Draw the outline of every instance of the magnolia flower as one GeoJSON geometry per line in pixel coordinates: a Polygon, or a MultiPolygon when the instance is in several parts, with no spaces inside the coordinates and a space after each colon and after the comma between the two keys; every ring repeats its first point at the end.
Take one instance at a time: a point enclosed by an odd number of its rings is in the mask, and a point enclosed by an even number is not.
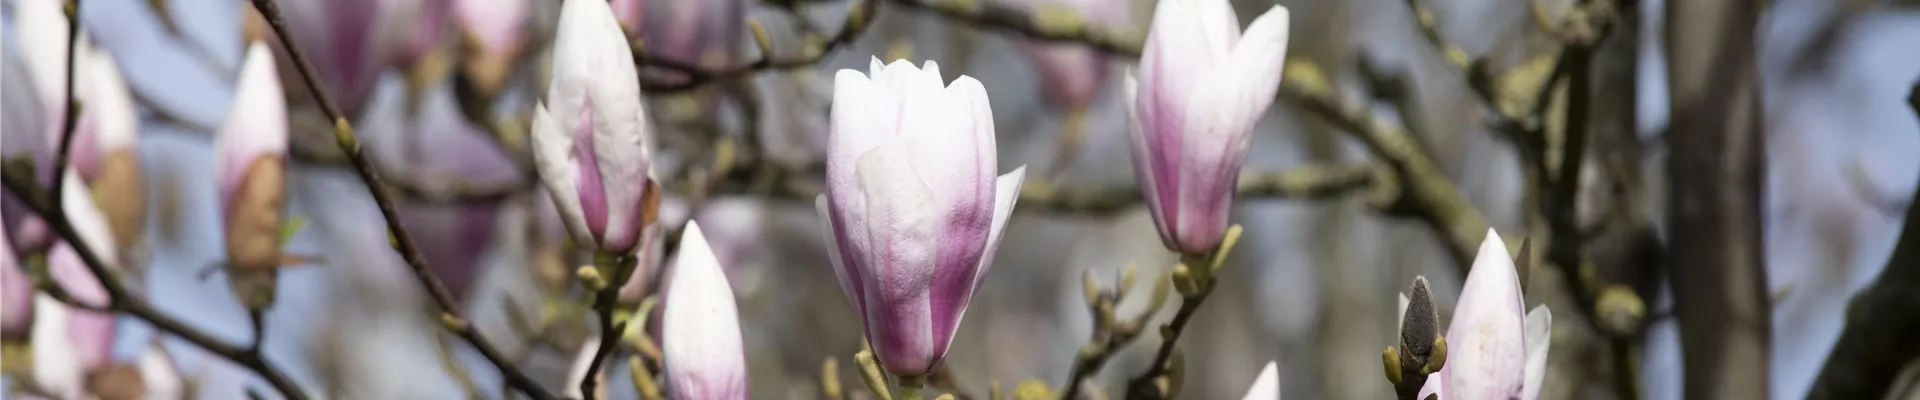
{"type": "Polygon", "coordinates": [[[650,221],[659,196],[648,175],[652,142],[628,43],[605,0],[565,0],[553,51],[552,79],[545,102],[536,107],[532,130],[537,170],[579,247],[615,254],[632,254],[642,240],[643,229],[650,221]]]}
{"type": "Polygon", "coordinates": [[[937,64],[929,60],[922,70],[903,60],[884,66],[876,58],[870,64],[870,77],[853,70],[841,69],[836,75],[827,166],[828,192],[816,200],[818,210],[829,223],[830,255],[843,290],[864,321],[866,336],[882,364],[895,375],[925,375],[944,357],[961,317],[979,283],[989,269],[1024,176],[1024,166],[994,179],[997,164],[993,119],[986,91],[976,79],[963,75],[944,88],[937,64]]]}
{"type": "Polygon", "coordinates": [[[491,95],[502,89],[523,47],[523,42],[531,13],[530,0],[456,0],[454,7],[454,17],[468,41],[470,57],[462,61],[462,69],[485,94],[491,95]]]}
{"type": "MultiPolygon", "coordinates": [[[[144,202],[141,167],[137,148],[138,116],[131,96],[120,72],[112,58],[106,52],[95,52],[82,67],[87,75],[77,90],[84,98],[83,118],[77,127],[70,152],[71,163],[85,181],[95,188],[99,208],[104,212],[117,244],[132,245],[144,227],[144,202]]],[[[102,249],[102,251],[115,251],[119,249],[102,249]]]]}
{"type": "Polygon", "coordinates": [[[249,46],[240,73],[232,109],[217,138],[217,155],[215,162],[224,227],[229,279],[235,286],[235,291],[250,308],[259,309],[272,301],[272,271],[281,264],[280,246],[285,182],[285,155],[288,144],[287,114],[272,54],[267,46],[257,42],[249,46]]]}
{"type": "Polygon", "coordinates": [[[1204,253],[1216,249],[1223,240],[1240,167],[1250,143],[1253,126],[1266,112],[1277,91],[1288,41],[1289,11],[1278,4],[1252,22],[1243,35],[1237,28],[1238,20],[1227,0],[1166,0],[1157,5],[1137,77],[1129,76],[1124,85],[1130,112],[1134,170],[1165,246],[1182,253],[1204,253]]]}
{"type": "Polygon", "coordinates": [[[15,339],[26,335],[32,323],[34,290],[31,283],[13,249],[4,229],[0,229],[0,338],[15,339]]]}
{"type": "Polygon", "coordinates": [[[1269,361],[1257,376],[1256,380],[1250,387],[1243,400],[1279,400],[1281,388],[1276,363],[1269,361]]]}
{"type": "MultiPolygon", "coordinates": [[[[1042,78],[1041,82],[1050,101],[1072,108],[1082,108],[1089,105],[1108,77],[1110,57],[1103,52],[1085,45],[1041,42],[1029,40],[1021,42],[1018,48],[1031,58],[1042,78]]],[[[1123,0],[1029,0],[1033,7],[1061,7],[1079,13],[1090,26],[1100,26],[1126,21],[1128,3],[1123,0]]]]}
{"type": "Polygon", "coordinates": [[[1445,337],[1448,343],[1447,359],[1442,369],[1427,381],[1418,397],[1423,398],[1436,393],[1443,399],[1515,399],[1532,400],[1537,399],[1545,370],[1551,326],[1551,313],[1544,304],[1524,313],[1521,287],[1515,265],[1497,232],[1489,229],[1463,286],[1445,337]]]}
{"type": "Polygon", "coordinates": [[[645,0],[609,0],[610,6],[629,39],[640,39],[640,34],[644,28],[645,0]]]}
{"type": "Polygon", "coordinates": [[[669,274],[668,284],[671,288],[664,303],[662,342],[666,381],[669,392],[679,399],[748,399],[747,366],[734,296],[722,267],[709,246],[697,223],[688,223],[673,272],[669,274]]]}
{"type": "MultiPolygon", "coordinates": [[[[91,311],[59,302],[49,295],[41,294],[35,298],[35,321],[31,330],[32,350],[34,354],[34,381],[59,398],[78,398],[85,389],[88,373],[110,362],[114,338],[114,319],[111,314],[91,311]]],[[[62,208],[83,244],[109,266],[118,264],[112,253],[100,250],[115,248],[105,219],[86,194],[86,186],[73,172],[62,176],[65,181],[62,208]]],[[[61,240],[54,244],[47,256],[48,270],[54,282],[80,303],[93,307],[106,307],[110,299],[108,291],[86,265],[71,241],[61,240]]]]}

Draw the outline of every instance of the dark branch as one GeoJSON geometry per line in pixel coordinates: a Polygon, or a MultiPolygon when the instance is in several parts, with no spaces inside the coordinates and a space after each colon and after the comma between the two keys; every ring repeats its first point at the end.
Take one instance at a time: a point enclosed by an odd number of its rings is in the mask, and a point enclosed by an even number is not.
{"type": "Polygon", "coordinates": [[[401,222],[394,201],[383,184],[373,164],[365,155],[349,122],[329,97],[305,55],[293,40],[280,11],[273,0],[253,0],[252,4],[267,21],[282,42],[303,80],[329,120],[333,123],[336,142],[352,164],[374,199],[395,243],[394,247],[443,313],[444,326],[474,346],[487,360],[498,368],[505,380],[530,397],[537,399],[555,399],[554,395],[548,392],[535,381],[508,361],[503,354],[486,340],[463,314],[455,297],[425,264],[424,258],[401,222]]]}
{"type": "Polygon", "coordinates": [[[1668,25],[1666,35],[1672,128],[1668,136],[1669,215],[1669,277],[1681,339],[1685,369],[1684,396],[1691,399],[1768,399],[1768,379],[1771,318],[1764,267],[1761,193],[1766,169],[1760,83],[1756,63],[1756,30],[1761,6],[1754,0],[1703,0],[1667,3],[1668,20],[1688,22],[1668,25]]]}
{"type": "MultiPolygon", "coordinates": [[[[760,51],[760,59],[750,63],[716,69],[712,69],[681,60],[673,60],[653,55],[643,49],[639,40],[633,43],[633,57],[636,64],[670,70],[682,75],[671,79],[656,80],[650,79],[643,73],[641,82],[642,90],[649,94],[670,93],[694,89],[710,82],[748,76],[764,70],[781,70],[811,66],[817,64],[832,54],[834,50],[849,44],[863,33],[875,18],[879,5],[878,0],[866,0],[852,6],[842,27],[833,37],[822,40],[817,32],[807,31],[801,33],[801,55],[782,58],[776,55],[770,41],[765,35],[764,28],[754,23],[755,39],[760,51]]],[[[795,18],[805,19],[805,15],[796,13],[795,18]]]]}

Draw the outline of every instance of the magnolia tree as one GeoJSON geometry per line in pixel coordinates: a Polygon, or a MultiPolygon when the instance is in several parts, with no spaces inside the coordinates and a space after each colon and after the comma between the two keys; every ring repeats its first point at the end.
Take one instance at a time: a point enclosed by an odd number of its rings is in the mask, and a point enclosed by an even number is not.
{"type": "MultiPolygon", "coordinates": [[[[1423,3],[1409,1],[1422,33],[1490,110],[1490,125],[1517,150],[1529,185],[1528,235],[1501,237],[1441,170],[1408,123],[1374,111],[1384,105],[1407,113],[1414,104],[1403,77],[1361,61],[1366,90],[1348,90],[1313,62],[1287,56],[1295,22],[1287,6],[1266,6],[1246,25],[1228,0],[1160,0],[1141,29],[1126,29],[1127,2],[1115,0],[1035,1],[854,0],[834,30],[821,30],[806,12],[815,2],[561,0],[552,8],[522,0],[300,1],[252,0],[246,11],[243,59],[231,73],[235,101],[212,133],[222,261],[199,272],[202,279],[223,279],[251,322],[251,336],[231,341],[162,310],[148,297],[146,220],[137,108],[113,56],[93,47],[76,1],[14,0],[11,8],[8,73],[4,229],[0,229],[0,307],[11,395],[29,398],[186,398],[197,390],[157,339],[131,357],[114,355],[121,314],[258,375],[274,396],[291,399],[346,396],[294,380],[286,365],[261,349],[291,268],[341,262],[350,255],[297,251],[289,244],[310,217],[289,213],[290,165],[346,165],[363,182],[384,221],[386,240],[430,301],[437,336],[469,346],[501,377],[503,397],[601,399],[623,384],[641,398],[742,399],[750,396],[749,346],[736,292],[742,290],[730,226],[691,216],[750,212],[712,198],[722,194],[758,196],[814,206],[826,273],[837,280],[864,343],[849,369],[867,393],[842,388],[839,358],[826,358],[817,390],[826,398],[968,398],[981,389],[957,380],[945,365],[971,303],[988,281],[1010,221],[1031,213],[1096,213],[1143,207],[1174,265],[1150,274],[1147,294],[1133,291],[1140,270],[1128,268],[1110,288],[1087,272],[1083,291],[1094,334],[1076,349],[1052,349],[1072,358],[1067,381],[1028,380],[1004,394],[996,381],[985,398],[1108,398],[1109,390],[1094,381],[1105,370],[1126,380],[1121,393],[1133,400],[1177,397],[1192,374],[1180,345],[1196,313],[1221,285],[1230,254],[1246,231],[1235,223],[1235,200],[1359,196],[1384,215],[1421,221],[1440,239],[1463,280],[1453,304],[1438,303],[1429,279],[1417,277],[1399,299],[1396,339],[1380,353],[1386,386],[1401,399],[1536,399],[1547,384],[1555,319],[1528,281],[1542,265],[1556,268],[1582,330],[1597,332],[1600,344],[1577,353],[1614,367],[1591,377],[1630,397],[1640,392],[1634,370],[1651,290],[1619,272],[1595,270],[1603,231],[1633,212],[1588,217],[1580,203],[1608,195],[1585,172],[1590,114],[1595,54],[1617,25],[1630,23],[1634,2],[1580,1],[1563,10],[1534,9],[1539,25],[1558,43],[1541,65],[1498,72],[1443,38],[1423,3]],[[885,7],[898,7],[1024,37],[1019,49],[1037,63],[1049,100],[1066,112],[1058,146],[1080,146],[1110,59],[1131,65],[1119,79],[1134,186],[1078,186],[1057,178],[1070,150],[1042,171],[1004,158],[985,77],[942,75],[942,60],[848,52],[885,7]],[[752,134],[728,135],[721,123],[698,127],[692,138],[666,133],[719,112],[751,74],[812,66],[834,56],[870,59],[866,68],[833,71],[827,110],[806,107],[790,125],[820,124],[825,144],[796,156],[752,134]],[[394,165],[362,143],[378,72],[404,74],[409,117],[438,100],[486,135],[480,147],[434,142],[396,157],[403,166],[451,169],[454,176],[505,176],[490,183],[448,183],[394,165]],[[479,252],[462,238],[495,231],[502,198],[524,209],[526,279],[547,299],[535,318],[507,311],[520,331],[506,337],[481,329],[473,316],[479,252]],[[1242,173],[1257,127],[1281,97],[1364,144],[1372,160],[1242,173]],[[551,347],[570,358],[564,380],[535,373],[525,353],[557,326],[576,326],[580,337],[551,347]],[[1150,349],[1137,370],[1106,367],[1129,346],[1150,349]],[[753,7],[788,14],[793,33],[777,33],[753,7]],[[430,101],[428,86],[451,84],[453,96],[430,101]],[[1123,299],[1147,305],[1137,316],[1117,312],[1123,299]],[[682,103],[648,102],[646,96],[683,92],[682,103]],[[731,50],[748,40],[758,59],[731,50]],[[426,151],[457,153],[436,162],[426,151]]],[[[1244,399],[1278,399],[1282,390],[1278,364],[1225,366],[1248,371],[1244,399]]],[[[1883,329],[1849,326],[1841,351],[1876,341],[1883,329]]],[[[1825,396],[1885,392],[1892,376],[1858,393],[1843,374],[1825,396]]],[[[1828,369],[1856,368],[1877,357],[1837,352],[1828,369]]],[[[1885,295],[1861,308],[1898,316],[1899,295],[1885,295]]]]}

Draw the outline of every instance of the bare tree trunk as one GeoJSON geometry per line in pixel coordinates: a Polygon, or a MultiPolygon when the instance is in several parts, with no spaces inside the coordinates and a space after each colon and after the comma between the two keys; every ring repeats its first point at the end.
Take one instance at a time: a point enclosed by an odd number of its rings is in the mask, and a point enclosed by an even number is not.
{"type": "Polygon", "coordinates": [[[1671,114],[1668,169],[1671,186],[1668,221],[1670,242],[1669,277],[1681,338],[1685,369],[1685,399],[1766,399],[1771,320],[1764,272],[1761,197],[1765,167],[1761,96],[1757,72],[1755,32],[1760,8],[1756,0],[1693,0],[1667,2],[1666,33],[1671,114]]]}

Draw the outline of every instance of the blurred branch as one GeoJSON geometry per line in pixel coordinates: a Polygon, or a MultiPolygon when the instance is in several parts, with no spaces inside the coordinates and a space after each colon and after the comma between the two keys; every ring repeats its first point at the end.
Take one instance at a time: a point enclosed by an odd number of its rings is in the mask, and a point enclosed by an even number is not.
{"type": "MultiPolygon", "coordinates": [[[[642,90],[649,94],[660,94],[691,90],[712,81],[743,77],[765,70],[780,70],[811,66],[820,63],[835,50],[856,40],[873,21],[879,8],[878,0],[865,0],[852,5],[840,30],[829,39],[810,29],[803,29],[799,36],[802,45],[798,56],[778,57],[766,28],[756,20],[749,20],[755,42],[760,52],[760,59],[751,63],[713,69],[682,60],[673,60],[657,56],[646,51],[641,41],[633,41],[633,57],[636,64],[667,69],[683,75],[669,79],[655,79],[642,72],[641,79],[642,90]]],[[[804,20],[807,16],[795,12],[793,17],[804,20]]],[[[812,23],[804,23],[802,27],[811,27],[812,23]]]]}
{"type": "MultiPolygon", "coordinates": [[[[1920,213],[1913,206],[1920,203],[1920,189],[1909,203],[1902,231],[1897,244],[1880,274],[1871,285],[1853,297],[1848,307],[1845,326],[1807,398],[1816,400],[1839,399],[1870,399],[1891,398],[1888,392],[1903,366],[1920,356],[1920,318],[1913,317],[1920,314],[1920,271],[1920,213]]],[[[1920,117],[1920,83],[1915,83],[1906,100],[1916,115],[1920,117]]]]}
{"type": "Polygon", "coordinates": [[[1765,172],[1765,140],[1755,34],[1761,6],[1754,0],[1706,0],[1667,3],[1668,20],[1687,23],[1667,25],[1666,37],[1672,128],[1668,136],[1667,172],[1670,183],[1668,225],[1671,248],[1669,278],[1680,334],[1685,377],[1684,396],[1691,399],[1752,399],[1769,397],[1767,381],[1771,322],[1764,269],[1762,196],[1765,172]]]}
{"type": "Polygon", "coordinates": [[[1030,14],[1024,10],[1012,7],[1004,2],[973,0],[885,0],[909,8],[926,10],[951,20],[1016,33],[1033,40],[1061,42],[1077,42],[1106,52],[1133,57],[1139,56],[1143,45],[1136,35],[1127,35],[1101,29],[1089,23],[1087,18],[1067,12],[1057,12],[1053,11],[1030,14]]]}
{"type": "Polygon", "coordinates": [[[1147,320],[1158,314],[1167,301],[1171,280],[1166,277],[1156,277],[1146,310],[1133,317],[1122,319],[1116,314],[1118,303],[1126,298],[1133,287],[1138,269],[1129,265],[1122,273],[1116,286],[1111,289],[1103,289],[1090,269],[1083,273],[1083,290],[1087,305],[1094,318],[1093,332],[1088,342],[1079,349],[1060,399],[1065,400],[1077,400],[1087,380],[1098,374],[1107,362],[1123,348],[1137,338],[1147,325],[1147,320]]]}
{"type": "MultiPolygon", "coordinates": [[[[1321,199],[1339,196],[1367,188],[1384,173],[1380,166],[1369,163],[1329,163],[1269,171],[1248,171],[1240,176],[1236,196],[1243,199],[1272,198],[1305,199],[1321,199]]],[[[1021,190],[1019,203],[1023,210],[1037,209],[1057,213],[1107,215],[1130,209],[1144,201],[1140,188],[1135,185],[1056,187],[1047,182],[1035,181],[1021,190]]]]}
{"type": "Polygon", "coordinates": [[[490,344],[464,315],[453,295],[425,264],[424,258],[401,222],[394,201],[384,186],[371,160],[366,157],[349,122],[328,96],[324,86],[320,84],[312,65],[294,41],[274,0],[252,0],[252,4],[267,21],[286,49],[306,86],[333,125],[337,144],[346,155],[373,197],[387,226],[395,248],[410,268],[423,288],[433,299],[442,313],[443,325],[475,347],[487,360],[498,368],[504,379],[530,397],[536,399],[551,399],[556,398],[530,377],[506,360],[501,352],[490,344]]]}
{"type": "Polygon", "coordinates": [[[56,200],[35,183],[33,162],[25,160],[10,160],[2,175],[6,189],[28,207],[30,211],[44,219],[57,236],[64,239],[79,255],[91,274],[98,279],[108,293],[108,303],[105,307],[77,302],[56,284],[50,286],[47,292],[62,302],[91,310],[106,311],[131,315],[152,325],[155,329],[180,338],[256,373],[285,398],[296,400],[309,398],[280,368],[267,361],[262,353],[253,348],[222,343],[210,334],[192,327],[163,313],[129,289],[118,273],[108,270],[107,265],[86,240],[82,240],[65,213],[57,209],[56,200]]]}

